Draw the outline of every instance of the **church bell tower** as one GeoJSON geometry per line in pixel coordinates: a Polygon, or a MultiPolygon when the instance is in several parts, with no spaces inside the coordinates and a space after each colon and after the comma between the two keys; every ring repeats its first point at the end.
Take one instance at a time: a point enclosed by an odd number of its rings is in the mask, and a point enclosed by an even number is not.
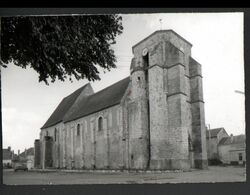
{"type": "Polygon", "coordinates": [[[201,72],[198,76],[195,72],[199,72],[200,68],[191,57],[191,44],[172,30],[161,30],[155,32],[132,47],[134,56],[131,65],[131,87],[132,101],[129,107],[130,150],[132,154],[130,166],[137,168],[152,169],[160,170],[163,169],[179,169],[186,170],[192,167],[203,168],[207,168],[207,160],[205,138],[205,130],[204,105],[202,91],[201,72]]]}

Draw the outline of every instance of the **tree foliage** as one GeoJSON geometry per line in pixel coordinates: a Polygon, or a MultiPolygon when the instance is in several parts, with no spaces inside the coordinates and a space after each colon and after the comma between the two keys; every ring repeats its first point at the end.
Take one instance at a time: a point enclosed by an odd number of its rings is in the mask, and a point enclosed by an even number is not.
{"type": "Polygon", "coordinates": [[[107,70],[115,67],[116,58],[111,45],[115,43],[115,39],[117,35],[121,34],[123,29],[120,16],[116,15],[86,15],[82,16],[49,16],[15,17],[3,17],[1,21],[1,65],[5,67],[11,62],[18,66],[25,68],[29,66],[39,73],[39,82],[44,81],[47,85],[50,78],[53,83],[57,78],[63,81],[67,78],[71,79],[73,75],[77,80],[85,78],[92,81],[100,79],[97,65],[107,70]]]}

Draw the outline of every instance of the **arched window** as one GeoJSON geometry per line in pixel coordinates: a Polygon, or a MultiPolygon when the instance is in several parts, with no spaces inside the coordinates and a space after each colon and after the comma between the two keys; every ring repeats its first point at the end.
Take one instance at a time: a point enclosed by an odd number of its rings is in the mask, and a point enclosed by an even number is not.
{"type": "Polygon", "coordinates": [[[103,130],[103,118],[101,117],[99,117],[98,122],[98,130],[101,131],[103,130]]]}
{"type": "Polygon", "coordinates": [[[148,53],[144,55],[143,58],[143,64],[144,68],[146,68],[147,69],[149,65],[149,54],[148,53]]]}
{"type": "Polygon", "coordinates": [[[80,124],[77,124],[77,136],[80,136],[80,124]]]}

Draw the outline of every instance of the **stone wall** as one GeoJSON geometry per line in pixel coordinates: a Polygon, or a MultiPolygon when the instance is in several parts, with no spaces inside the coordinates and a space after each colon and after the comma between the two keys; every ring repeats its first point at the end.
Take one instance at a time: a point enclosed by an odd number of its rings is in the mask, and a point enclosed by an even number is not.
{"type": "Polygon", "coordinates": [[[41,152],[41,165],[42,165],[45,159],[45,137],[47,136],[51,137],[52,141],[52,155],[53,167],[64,167],[62,166],[63,162],[63,155],[60,155],[61,153],[63,154],[63,150],[65,149],[63,143],[63,135],[62,135],[64,131],[64,125],[62,122],[55,125],[45,129],[42,129],[40,133],[41,152]]]}
{"type": "Polygon", "coordinates": [[[44,139],[45,140],[44,143],[44,168],[48,168],[53,167],[53,156],[52,158],[53,152],[53,141],[52,137],[48,136],[45,136],[44,139]]]}
{"type": "MultiPolygon", "coordinates": [[[[190,99],[189,65],[189,60],[191,53],[191,44],[179,37],[177,34],[170,30],[171,31],[158,31],[154,33],[134,46],[133,49],[134,56],[136,63],[132,66],[134,71],[138,71],[139,67],[149,75],[148,92],[147,91],[149,102],[149,114],[150,122],[149,126],[150,142],[150,167],[153,169],[189,169],[192,160],[190,159],[188,143],[188,135],[192,133],[192,125],[190,99]],[[142,51],[146,48],[148,49],[149,67],[143,67],[143,60],[142,51]]],[[[131,77],[135,76],[133,73],[131,77]]]]}
{"type": "MultiPolygon", "coordinates": [[[[52,138],[53,142],[53,151],[52,155],[53,159],[53,167],[58,168],[56,167],[72,169],[72,168],[79,169],[85,168],[88,169],[105,169],[107,168],[118,169],[124,166],[122,138],[123,135],[122,130],[122,110],[119,104],[112,107],[73,121],[64,124],[60,123],[54,126],[42,130],[41,135],[41,139],[44,143],[44,136],[48,136],[52,138]],[[99,117],[103,117],[103,130],[98,130],[98,121],[99,117]],[[79,124],[79,132],[77,132],[77,127],[79,124]]],[[[45,158],[43,156],[42,162],[45,158]]]]}

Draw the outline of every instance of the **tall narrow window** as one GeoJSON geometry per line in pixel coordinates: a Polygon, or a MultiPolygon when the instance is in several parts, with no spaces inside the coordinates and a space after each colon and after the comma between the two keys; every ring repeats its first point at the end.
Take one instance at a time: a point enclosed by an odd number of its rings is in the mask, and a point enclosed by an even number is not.
{"type": "Polygon", "coordinates": [[[146,70],[149,66],[149,56],[147,53],[144,57],[143,55],[143,65],[145,69],[146,67],[146,70]]]}
{"type": "Polygon", "coordinates": [[[57,129],[55,127],[54,135],[54,139],[56,143],[57,135],[57,129]]]}
{"type": "Polygon", "coordinates": [[[99,117],[98,122],[98,130],[101,131],[103,130],[103,118],[101,117],[99,117]]]}
{"type": "Polygon", "coordinates": [[[77,136],[80,136],[80,124],[77,124],[77,136]]]}
{"type": "Polygon", "coordinates": [[[46,131],[46,136],[48,136],[48,131],[46,131]]]}

